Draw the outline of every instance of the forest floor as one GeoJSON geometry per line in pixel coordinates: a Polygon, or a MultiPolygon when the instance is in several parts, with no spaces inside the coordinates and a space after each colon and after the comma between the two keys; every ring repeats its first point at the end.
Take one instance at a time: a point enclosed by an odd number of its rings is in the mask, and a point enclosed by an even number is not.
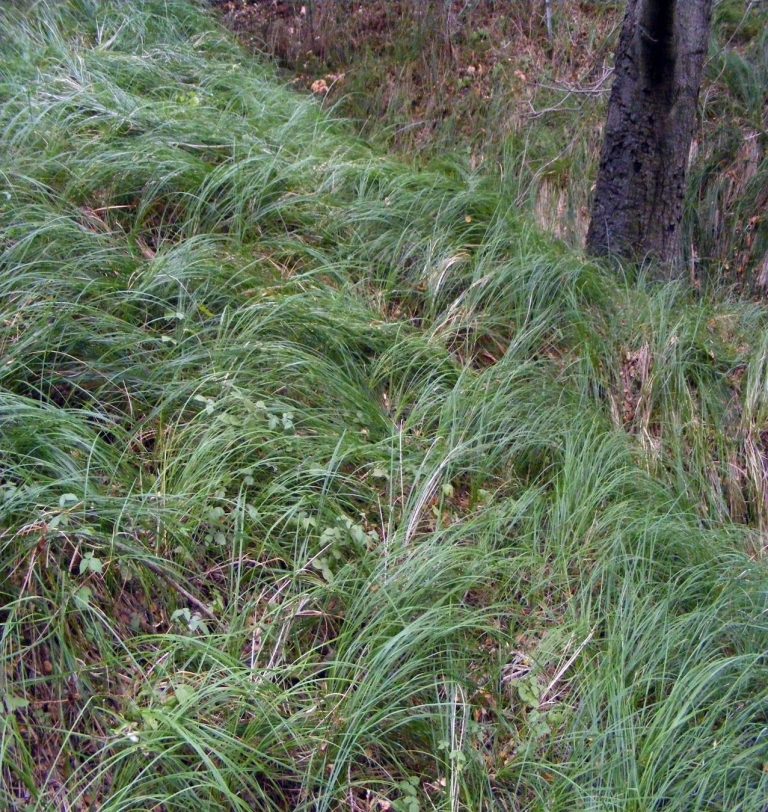
{"type": "MultiPolygon", "coordinates": [[[[514,182],[514,206],[527,211],[543,229],[575,247],[582,246],[588,224],[590,195],[596,174],[612,74],[612,60],[625,4],[598,0],[574,0],[554,4],[552,28],[547,32],[543,0],[522,0],[513,4],[483,0],[424,3],[419,0],[312,0],[212,0],[226,24],[250,50],[275,60],[292,86],[315,94],[333,112],[355,122],[360,134],[409,161],[434,163],[445,155],[462,156],[467,166],[493,174],[508,173],[514,182]]],[[[768,64],[768,1],[721,0],[715,7],[714,36],[702,94],[702,126],[693,148],[689,199],[686,209],[686,242],[691,276],[695,284],[724,283],[763,290],[768,283],[768,64]]]]}
{"type": "MultiPolygon", "coordinates": [[[[243,49],[208,10],[187,0],[68,1],[4,6],[0,19],[0,510],[0,808],[14,810],[348,810],[355,812],[446,810],[635,810],[764,812],[768,793],[768,387],[768,309],[723,285],[653,284],[637,269],[604,267],[542,230],[520,198],[520,179],[460,155],[414,160],[365,140],[318,93],[298,94],[272,66],[243,49]]],[[[513,141],[503,148],[524,174],[527,159],[513,141]]],[[[725,58],[735,75],[747,52],[725,58]]]]}

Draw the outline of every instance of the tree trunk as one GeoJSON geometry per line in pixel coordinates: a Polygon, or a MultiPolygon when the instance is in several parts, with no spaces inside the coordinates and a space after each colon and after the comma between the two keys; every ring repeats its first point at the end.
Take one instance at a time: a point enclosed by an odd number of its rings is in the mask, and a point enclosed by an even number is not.
{"type": "Polygon", "coordinates": [[[552,0],[545,0],[545,18],[548,41],[551,43],[553,39],[553,23],[552,4],[552,0]]]}
{"type": "Polygon", "coordinates": [[[587,251],[597,255],[613,254],[640,260],[650,257],[662,263],[664,276],[675,277],[682,263],[681,227],[689,152],[696,121],[697,103],[702,71],[708,47],[713,0],[629,0],[615,61],[615,77],[610,100],[601,162],[587,239],[587,251]]]}

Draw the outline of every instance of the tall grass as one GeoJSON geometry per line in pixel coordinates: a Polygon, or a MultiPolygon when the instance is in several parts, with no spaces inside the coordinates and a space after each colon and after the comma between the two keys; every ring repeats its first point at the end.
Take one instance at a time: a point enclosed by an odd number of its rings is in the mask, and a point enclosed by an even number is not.
{"type": "Polygon", "coordinates": [[[373,150],[308,101],[284,90],[188,0],[68,0],[2,9],[0,248],[0,486],[2,806],[12,809],[428,809],[763,810],[768,786],[765,528],[765,309],[617,276],[550,242],[512,211],[507,189],[458,167],[417,171],[373,150]]]}

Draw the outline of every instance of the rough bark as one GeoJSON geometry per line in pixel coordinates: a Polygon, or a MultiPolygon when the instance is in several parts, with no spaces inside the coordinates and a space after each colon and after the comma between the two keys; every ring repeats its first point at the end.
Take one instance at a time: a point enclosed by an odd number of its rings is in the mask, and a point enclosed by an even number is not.
{"type": "Polygon", "coordinates": [[[653,258],[659,261],[666,276],[675,276],[681,264],[681,227],[689,151],[697,116],[697,102],[703,67],[709,43],[712,0],[629,0],[615,61],[615,74],[605,131],[603,150],[587,240],[587,251],[596,255],[614,254],[635,259],[653,258]]]}

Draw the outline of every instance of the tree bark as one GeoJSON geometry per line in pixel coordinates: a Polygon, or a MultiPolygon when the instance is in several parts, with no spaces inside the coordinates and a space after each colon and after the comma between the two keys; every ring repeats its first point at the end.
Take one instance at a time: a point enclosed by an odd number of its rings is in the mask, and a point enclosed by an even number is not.
{"type": "Polygon", "coordinates": [[[629,0],[615,61],[615,77],[610,100],[602,154],[587,240],[587,250],[594,255],[614,254],[638,260],[653,258],[661,264],[663,276],[674,277],[681,267],[682,253],[681,228],[689,151],[697,117],[697,102],[703,67],[708,48],[713,0],[629,0]]]}

